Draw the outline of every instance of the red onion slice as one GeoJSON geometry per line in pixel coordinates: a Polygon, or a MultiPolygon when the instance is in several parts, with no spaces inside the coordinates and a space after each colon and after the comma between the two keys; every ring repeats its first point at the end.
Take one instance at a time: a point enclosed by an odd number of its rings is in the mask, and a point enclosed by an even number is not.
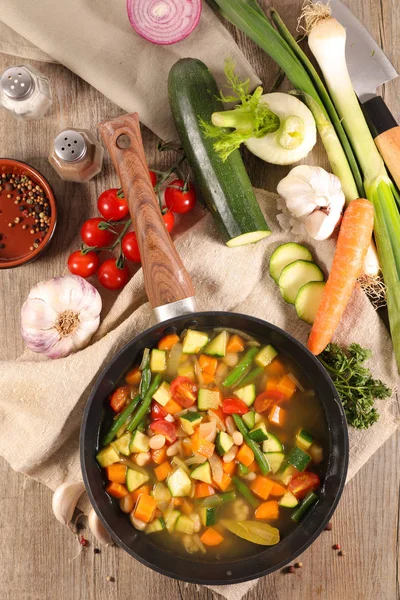
{"type": "Polygon", "coordinates": [[[183,40],[192,32],[199,22],[202,8],[202,4],[201,0],[127,0],[127,10],[129,19],[132,26],[138,34],[147,40],[155,44],[164,45],[172,44],[183,40]]]}

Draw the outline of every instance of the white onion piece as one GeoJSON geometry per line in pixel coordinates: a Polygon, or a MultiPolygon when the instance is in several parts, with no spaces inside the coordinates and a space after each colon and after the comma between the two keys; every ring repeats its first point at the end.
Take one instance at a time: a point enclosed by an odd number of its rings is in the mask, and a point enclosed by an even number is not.
{"type": "Polygon", "coordinates": [[[212,410],[208,410],[207,413],[210,420],[211,421],[215,421],[217,427],[219,431],[226,431],[226,429],[224,421],[220,418],[218,414],[212,410]]]}
{"type": "Polygon", "coordinates": [[[141,36],[152,43],[160,45],[169,45],[183,40],[192,32],[199,22],[202,6],[201,0],[127,0],[127,9],[129,21],[136,32],[141,36]]]}
{"type": "Polygon", "coordinates": [[[201,423],[199,429],[199,437],[210,442],[214,442],[217,432],[216,422],[215,421],[211,421],[206,423],[201,423]]]}
{"type": "Polygon", "coordinates": [[[293,382],[300,391],[303,392],[306,390],[304,388],[294,374],[290,373],[288,373],[288,376],[293,382]]]}
{"type": "Polygon", "coordinates": [[[196,464],[202,464],[206,462],[207,460],[208,459],[204,456],[200,455],[195,455],[185,460],[186,465],[189,466],[196,464]]]}
{"type": "Polygon", "coordinates": [[[178,368],[180,360],[182,353],[182,344],[178,343],[172,347],[169,353],[167,360],[167,369],[166,376],[168,380],[176,378],[178,373],[178,368]]]}
{"type": "Polygon", "coordinates": [[[222,463],[220,459],[215,452],[214,452],[212,456],[209,459],[209,461],[211,468],[213,480],[218,484],[222,483],[224,473],[222,463]]]}

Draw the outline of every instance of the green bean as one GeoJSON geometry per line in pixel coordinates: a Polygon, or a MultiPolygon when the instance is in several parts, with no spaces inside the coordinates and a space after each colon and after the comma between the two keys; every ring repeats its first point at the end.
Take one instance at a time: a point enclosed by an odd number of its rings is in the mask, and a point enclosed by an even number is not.
{"type": "Polygon", "coordinates": [[[121,414],[117,418],[114,422],[106,436],[104,437],[103,444],[104,446],[108,444],[113,440],[116,435],[117,431],[122,427],[128,418],[133,412],[138,404],[140,400],[140,395],[136,395],[131,401],[121,414]]]}
{"type": "Polygon", "coordinates": [[[242,482],[238,477],[234,476],[233,478],[233,482],[236,487],[238,491],[249,503],[253,508],[257,508],[259,506],[259,502],[257,499],[247,486],[247,485],[242,482]]]}
{"type": "Polygon", "coordinates": [[[144,416],[147,412],[150,406],[152,398],[154,394],[160,385],[161,381],[161,374],[157,374],[150,386],[140,406],[135,415],[130,423],[127,428],[128,431],[133,432],[137,427],[144,416]]]}
{"type": "Polygon", "coordinates": [[[292,520],[297,523],[318,499],[318,497],[315,493],[311,491],[305,497],[302,502],[291,515],[292,520]]]}
{"type": "Polygon", "coordinates": [[[259,466],[262,474],[265,475],[270,471],[269,465],[265,457],[258,444],[248,436],[248,431],[241,417],[237,414],[233,414],[232,416],[237,427],[240,432],[243,436],[244,440],[249,447],[254,452],[255,459],[259,466]]]}
{"type": "Polygon", "coordinates": [[[265,371],[262,367],[256,367],[256,368],[250,371],[240,382],[241,387],[250,384],[265,371]]]}
{"type": "Polygon", "coordinates": [[[242,359],[222,383],[223,387],[229,387],[233,386],[240,377],[250,366],[254,358],[259,350],[257,347],[251,347],[242,359]]]}
{"type": "Polygon", "coordinates": [[[143,399],[147,392],[149,388],[151,382],[151,378],[150,361],[149,354],[148,352],[145,362],[144,366],[142,370],[141,379],[139,386],[139,393],[142,399],[143,399]]]}

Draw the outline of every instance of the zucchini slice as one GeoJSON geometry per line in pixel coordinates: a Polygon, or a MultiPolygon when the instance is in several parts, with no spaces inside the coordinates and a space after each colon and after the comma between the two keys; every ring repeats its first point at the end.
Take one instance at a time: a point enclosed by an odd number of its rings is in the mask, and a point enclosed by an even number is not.
{"type": "Polygon", "coordinates": [[[313,324],[317,311],[321,301],[325,286],[325,282],[319,281],[310,281],[299,289],[295,301],[295,307],[298,317],[302,320],[311,325],[313,324]]]}
{"type": "Polygon", "coordinates": [[[291,304],[295,303],[298,292],[302,287],[311,281],[324,281],[324,276],[319,266],[312,262],[301,260],[296,260],[296,261],[288,265],[283,269],[278,282],[281,293],[285,301],[291,304]]]}
{"type": "Polygon", "coordinates": [[[295,243],[286,243],[278,246],[271,256],[270,261],[270,275],[277,284],[283,269],[289,264],[297,260],[301,260],[312,261],[312,255],[308,248],[302,245],[295,243]]]}

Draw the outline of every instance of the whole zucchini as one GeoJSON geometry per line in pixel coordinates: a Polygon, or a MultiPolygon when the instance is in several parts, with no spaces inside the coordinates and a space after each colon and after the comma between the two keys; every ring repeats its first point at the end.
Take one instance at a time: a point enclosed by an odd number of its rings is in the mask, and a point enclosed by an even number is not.
{"type": "Polygon", "coordinates": [[[257,201],[239,151],[234,151],[225,162],[218,156],[213,147],[213,140],[205,137],[200,124],[200,118],[210,123],[213,112],[224,110],[215,79],[205,64],[197,59],[185,58],[174,64],[169,73],[169,99],[177,130],[188,161],[193,171],[195,179],[207,206],[212,213],[225,242],[230,247],[239,246],[259,241],[271,233],[257,201]]]}

